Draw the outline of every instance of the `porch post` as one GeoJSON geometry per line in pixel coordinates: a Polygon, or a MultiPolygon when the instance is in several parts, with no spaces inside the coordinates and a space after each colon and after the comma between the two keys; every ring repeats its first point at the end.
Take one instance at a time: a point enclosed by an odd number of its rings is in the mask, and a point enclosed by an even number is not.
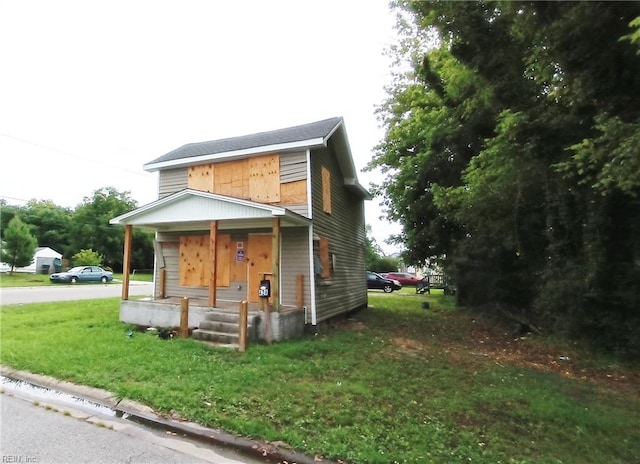
{"type": "Polygon", "coordinates": [[[280,308],[279,285],[280,257],[280,218],[273,218],[272,235],[272,280],[271,285],[273,304],[273,310],[278,312],[280,308]]]}
{"type": "Polygon", "coordinates": [[[131,261],[132,233],[132,225],[126,225],[125,227],[123,265],[123,272],[122,295],[122,300],[128,300],[129,294],[130,271],[131,261]]]}
{"type": "Polygon", "coordinates": [[[209,242],[210,264],[209,298],[209,306],[214,307],[216,306],[217,298],[217,287],[216,283],[217,277],[217,234],[218,224],[215,220],[210,222],[210,238],[209,242]]]}

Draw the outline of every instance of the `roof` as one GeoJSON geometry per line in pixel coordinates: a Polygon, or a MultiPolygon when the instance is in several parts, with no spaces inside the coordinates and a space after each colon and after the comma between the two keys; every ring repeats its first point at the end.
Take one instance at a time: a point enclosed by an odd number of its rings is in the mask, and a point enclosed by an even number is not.
{"type": "Polygon", "coordinates": [[[328,119],[297,126],[253,134],[210,141],[186,144],[145,164],[144,168],[148,171],[153,171],[170,166],[181,165],[180,161],[187,160],[192,163],[192,158],[206,158],[213,159],[215,155],[243,152],[253,149],[264,152],[266,147],[274,147],[273,151],[288,147],[293,148],[326,144],[326,140],[334,133],[338,126],[343,124],[343,117],[334,117],[328,119]]]}
{"type": "Polygon", "coordinates": [[[43,257],[62,258],[62,254],[51,248],[50,247],[40,246],[41,247],[37,247],[34,253],[34,257],[43,257]]]}
{"type": "Polygon", "coordinates": [[[188,189],[184,189],[173,194],[133,210],[110,220],[110,224],[125,225],[130,225],[162,231],[179,230],[199,230],[208,228],[211,221],[216,220],[224,221],[224,228],[241,228],[271,227],[271,220],[278,217],[282,219],[282,227],[308,225],[310,220],[280,206],[264,204],[223,195],[188,189]]]}
{"type": "Polygon", "coordinates": [[[356,191],[362,198],[371,199],[371,195],[364,187],[359,184],[347,136],[343,118],[338,116],[328,119],[291,127],[241,136],[188,144],[182,146],[145,164],[144,169],[151,172],[160,170],[210,162],[224,159],[228,160],[255,154],[327,146],[329,139],[333,138],[336,149],[336,156],[347,187],[356,191]]]}

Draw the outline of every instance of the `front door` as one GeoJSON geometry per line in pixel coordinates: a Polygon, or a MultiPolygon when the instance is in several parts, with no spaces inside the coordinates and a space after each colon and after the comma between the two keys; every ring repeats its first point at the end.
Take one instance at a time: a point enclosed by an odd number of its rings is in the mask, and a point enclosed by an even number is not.
{"type": "MultiPolygon", "coordinates": [[[[249,301],[256,303],[261,301],[258,295],[259,285],[264,273],[271,274],[272,270],[272,236],[269,234],[250,234],[248,237],[248,243],[246,257],[249,266],[248,277],[249,301]]],[[[266,277],[271,281],[271,276],[269,275],[266,277]]]]}

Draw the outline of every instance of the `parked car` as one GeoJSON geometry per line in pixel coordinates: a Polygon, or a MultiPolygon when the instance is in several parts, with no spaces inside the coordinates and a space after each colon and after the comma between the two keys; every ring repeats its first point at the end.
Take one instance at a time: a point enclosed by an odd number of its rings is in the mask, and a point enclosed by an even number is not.
{"type": "Polygon", "coordinates": [[[385,273],[384,277],[389,278],[387,279],[397,280],[401,285],[406,286],[416,286],[421,280],[421,279],[412,274],[407,273],[395,272],[385,273]]]}
{"type": "Polygon", "coordinates": [[[386,278],[376,273],[367,270],[367,289],[377,289],[382,290],[386,293],[390,293],[395,290],[399,290],[403,287],[399,282],[386,278]]]}
{"type": "Polygon", "coordinates": [[[113,280],[113,273],[105,270],[97,266],[77,266],[64,272],[56,273],[50,275],[50,281],[56,283],[66,283],[89,282],[99,282],[106,283],[113,280]]]}

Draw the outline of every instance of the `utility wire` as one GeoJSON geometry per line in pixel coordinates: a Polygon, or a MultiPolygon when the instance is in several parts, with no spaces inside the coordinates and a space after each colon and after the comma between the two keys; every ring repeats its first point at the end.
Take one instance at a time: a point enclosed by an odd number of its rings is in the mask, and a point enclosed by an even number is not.
{"type": "Polygon", "coordinates": [[[18,137],[13,136],[8,134],[0,133],[0,136],[21,142],[22,143],[30,145],[47,150],[82,160],[86,162],[101,165],[113,169],[121,170],[122,171],[141,176],[146,177],[147,173],[132,170],[119,166],[113,165],[78,155],[70,152],[64,151],[46,146],[38,143],[29,141],[18,137]]]}

